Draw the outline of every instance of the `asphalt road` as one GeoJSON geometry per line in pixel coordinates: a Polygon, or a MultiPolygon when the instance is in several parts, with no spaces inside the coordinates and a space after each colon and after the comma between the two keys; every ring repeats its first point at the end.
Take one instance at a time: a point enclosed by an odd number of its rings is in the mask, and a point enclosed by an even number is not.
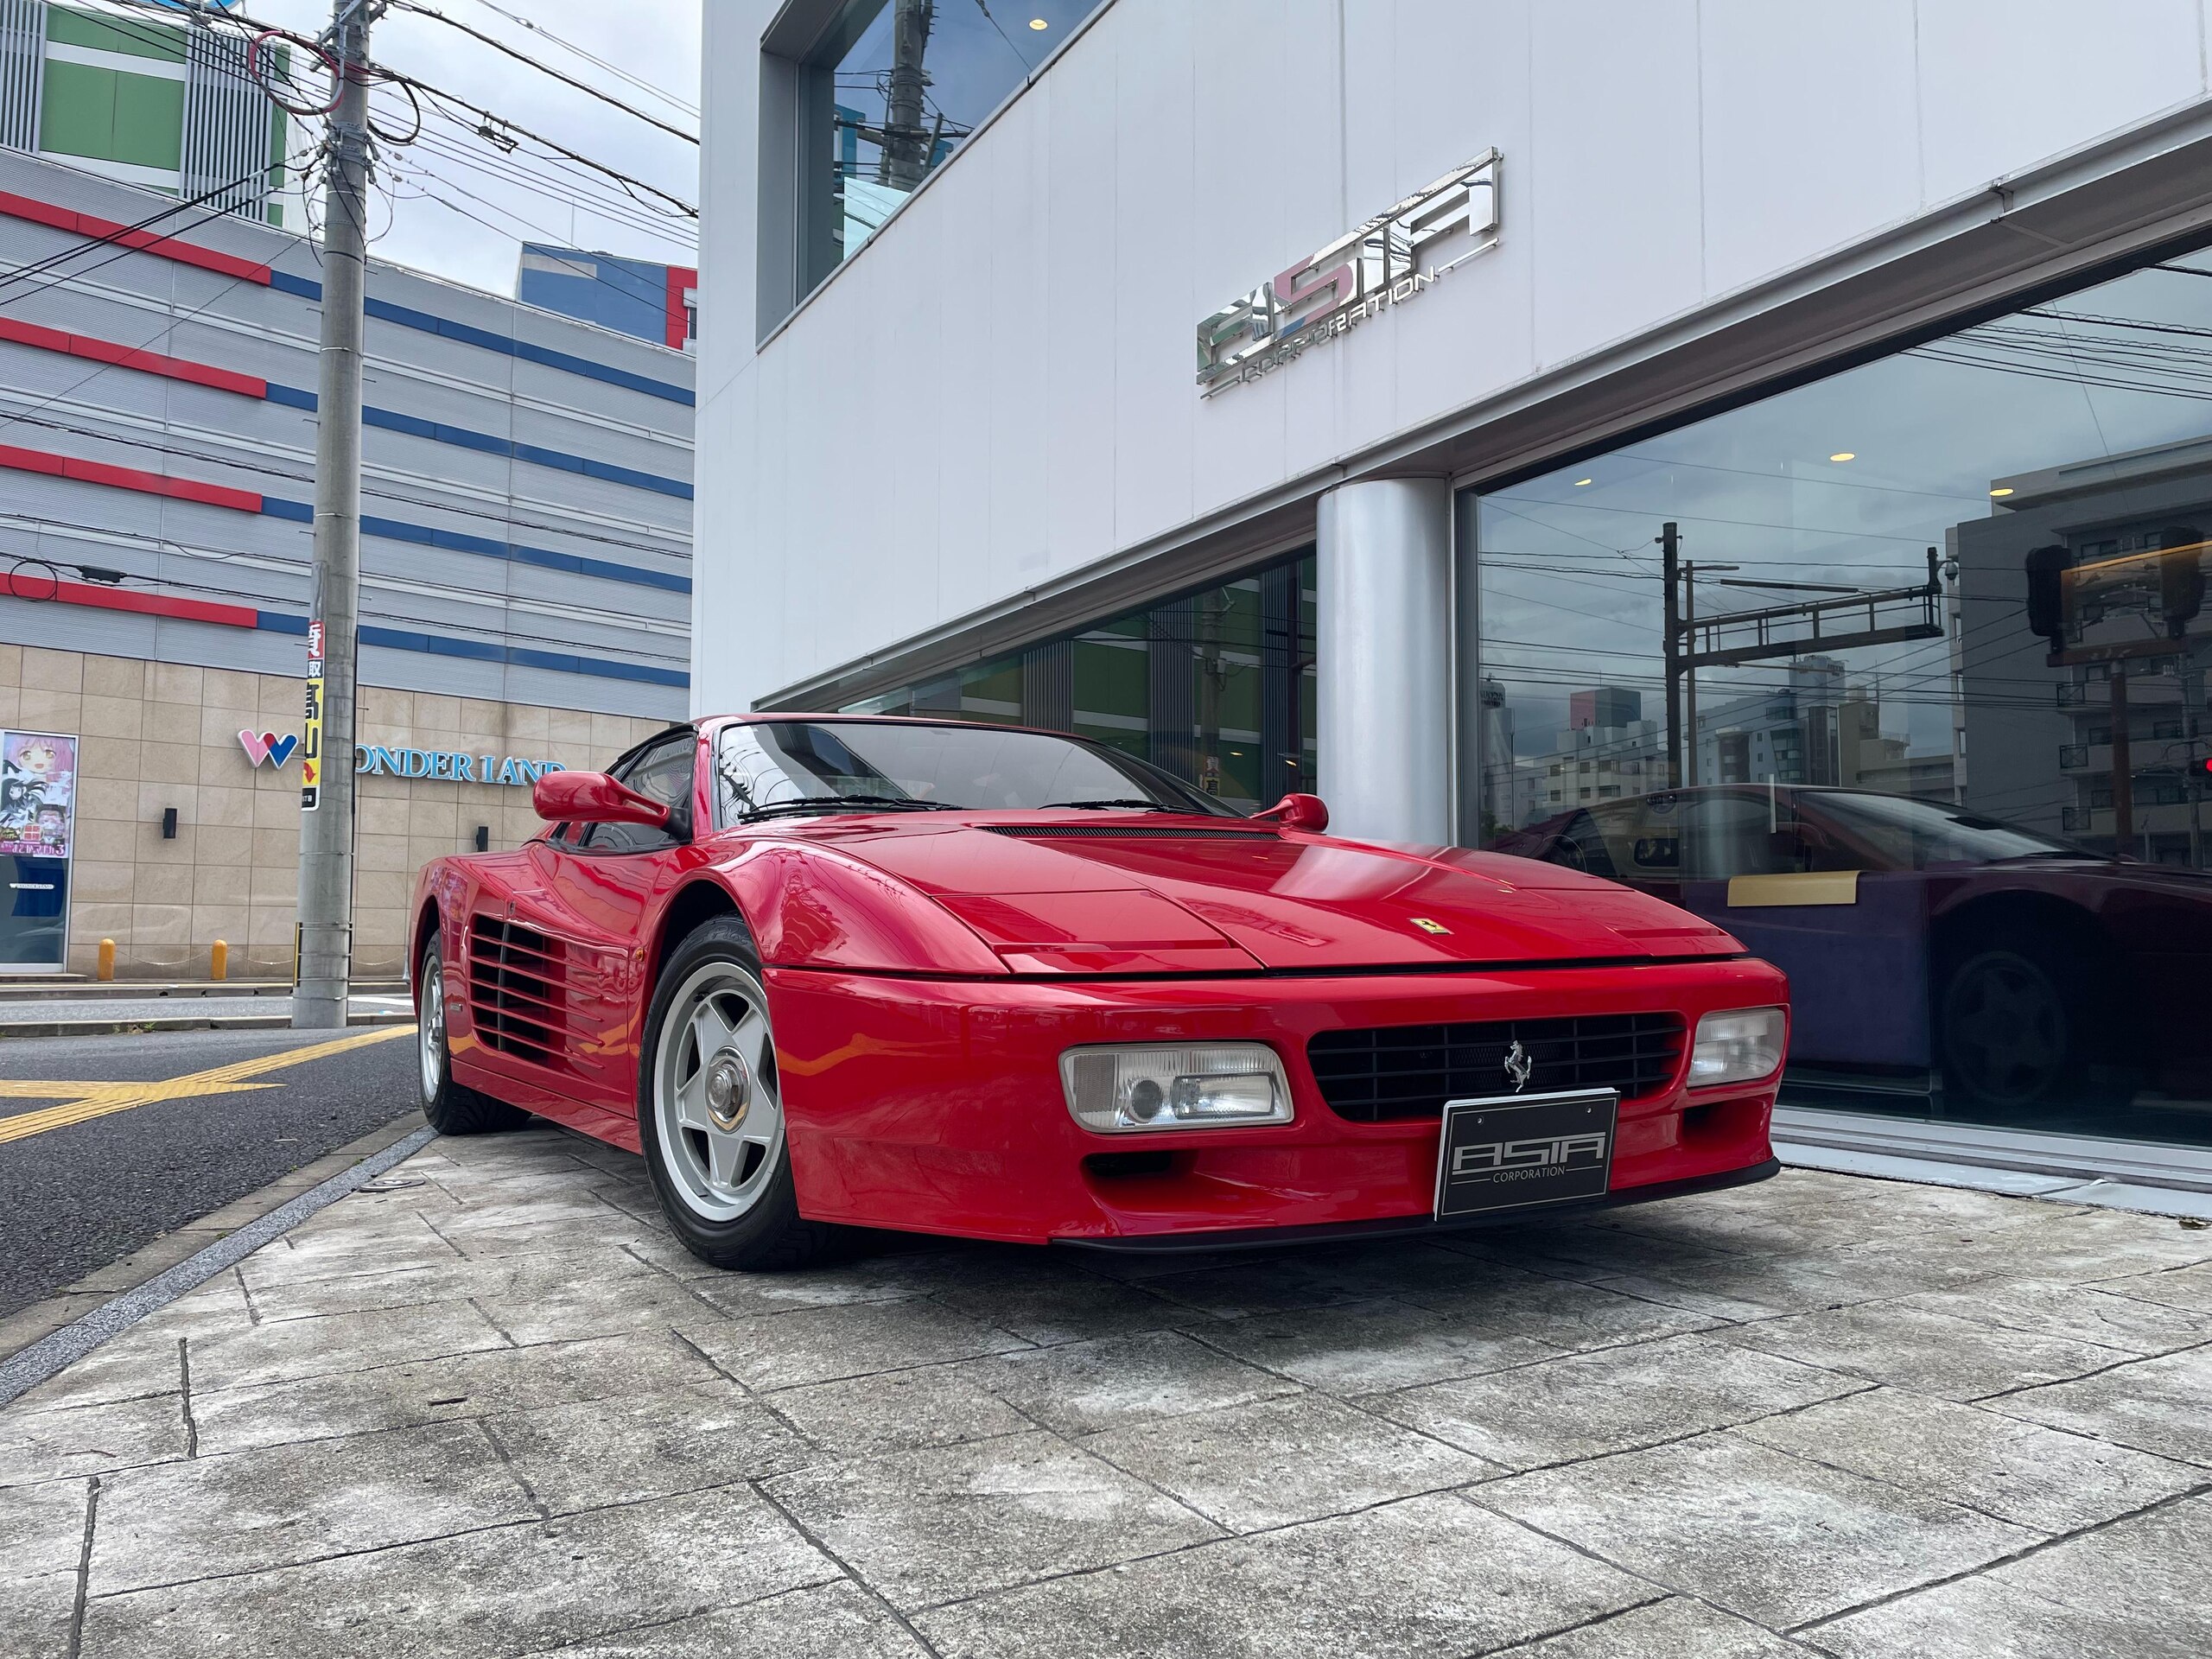
{"type": "Polygon", "coordinates": [[[346,1037],[380,1034],[354,1033],[197,1031],[0,1041],[0,1318],[39,1300],[173,1230],[206,1215],[397,1119],[416,1115],[412,1033],[354,1044],[332,1054],[264,1069],[258,1064],[346,1037]],[[179,1097],[145,1099],[164,1090],[68,1090],[70,1084],[168,1083],[179,1097]],[[65,1085],[27,1095],[24,1081],[65,1085]],[[57,1122],[76,1114],[72,1102],[88,1102],[81,1122],[57,1122]]]}

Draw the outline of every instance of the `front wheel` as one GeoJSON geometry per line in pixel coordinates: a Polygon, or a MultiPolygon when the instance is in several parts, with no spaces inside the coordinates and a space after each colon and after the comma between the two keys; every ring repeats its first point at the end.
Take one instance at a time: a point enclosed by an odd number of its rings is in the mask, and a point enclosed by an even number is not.
{"type": "Polygon", "coordinates": [[[726,1269],[768,1270],[801,1266],[825,1251],[836,1230],[805,1221],[798,1211],[768,1001],[748,934],[734,918],[709,920],[683,942],[666,967],[652,1003],[640,1065],[639,1116],[641,1143],[664,1212],[680,1241],[698,1258],[726,1269]]]}
{"type": "Polygon", "coordinates": [[[2016,1113],[2063,1103],[2082,1085],[2084,1071],[2081,1021],[2084,991],[2056,958],[2018,940],[1997,941],[1966,955],[1953,969],[1942,994],[1939,1026],[1947,1081],[1972,1107],[2016,1113]]]}
{"type": "Polygon", "coordinates": [[[527,1113],[457,1083],[452,1078],[447,1036],[445,990],[441,935],[432,932],[418,967],[418,1096],[425,1119],[442,1134],[460,1135],[494,1132],[519,1127],[527,1121],[527,1113]]]}

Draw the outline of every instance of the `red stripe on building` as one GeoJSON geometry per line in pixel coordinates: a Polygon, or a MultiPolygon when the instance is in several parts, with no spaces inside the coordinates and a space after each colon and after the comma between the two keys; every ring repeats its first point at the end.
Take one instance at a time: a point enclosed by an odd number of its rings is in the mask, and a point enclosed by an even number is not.
{"type": "Polygon", "coordinates": [[[40,474],[258,514],[262,510],[262,497],[258,493],[139,470],[0,444],[0,467],[40,474]]]}
{"type": "Polygon", "coordinates": [[[102,219],[10,193],[0,191],[0,214],[41,224],[92,239],[144,251],[225,275],[268,285],[270,266],[146,230],[133,229],[122,223],[102,219]]]}
{"type": "Polygon", "coordinates": [[[264,379],[196,362],[0,316],[0,340],[145,372],[171,379],[194,383],[257,398],[265,397],[266,384],[264,379]]]}
{"type": "Polygon", "coordinates": [[[664,299],[664,345],[678,351],[685,349],[689,334],[685,296],[698,287],[698,277],[696,269],[664,266],[666,287],[664,299]]]}
{"type": "Polygon", "coordinates": [[[258,626],[258,612],[251,607],[132,591],[108,586],[58,580],[45,575],[37,566],[25,563],[0,579],[0,594],[37,602],[51,602],[251,628],[258,626]]]}

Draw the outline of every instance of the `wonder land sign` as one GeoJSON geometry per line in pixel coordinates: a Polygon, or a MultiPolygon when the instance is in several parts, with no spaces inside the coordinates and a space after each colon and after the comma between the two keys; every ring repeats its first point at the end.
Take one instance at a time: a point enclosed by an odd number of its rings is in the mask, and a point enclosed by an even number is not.
{"type": "Polygon", "coordinates": [[[1434,181],[1200,321],[1197,330],[1197,380],[1207,397],[1294,360],[1313,346],[1337,337],[1386,308],[1414,297],[1463,262],[1497,245],[1499,154],[1494,149],[1434,181]],[[1474,239],[1446,264],[1423,265],[1423,260],[1439,244],[1464,235],[1474,239]]]}
{"type": "MultiPolygon", "coordinates": [[[[359,775],[384,774],[404,778],[527,787],[546,773],[567,769],[558,762],[495,755],[357,744],[353,754],[353,771],[359,775]]],[[[280,768],[292,757],[301,741],[296,735],[241,730],[237,736],[254,767],[267,764],[280,768]]]]}

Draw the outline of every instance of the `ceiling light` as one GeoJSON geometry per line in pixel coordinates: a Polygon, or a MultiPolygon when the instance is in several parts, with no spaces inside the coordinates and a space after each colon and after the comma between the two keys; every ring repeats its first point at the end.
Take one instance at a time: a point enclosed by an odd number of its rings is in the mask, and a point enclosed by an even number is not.
{"type": "Polygon", "coordinates": [[[1833,462],[1847,462],[1856,459],[1855,452],[1844,451],[1833,454],[1827,458],[1833,462]]]}
{"type": "Polygon", "coordinates": [[[1573,487],[1582,487],[1589,486],[1593,483],[1594,480],[1589,477],[1586,477],[1574,481],[1573,487]]]}
{"type": "Polygon", "coordinates": [[[1030,19],[1028,27],[1033,30],[1041,31],[1048,29],[1049,23],[1046,19],[1039,17],[1030,19]]]}
{"type": "Polygon", "coordinates": [[[2008,497],[2015,492],[2011,486],[1999,486],[1990,490],[1989,494],[1993,498],[2000,498],[2008,497]]]}

